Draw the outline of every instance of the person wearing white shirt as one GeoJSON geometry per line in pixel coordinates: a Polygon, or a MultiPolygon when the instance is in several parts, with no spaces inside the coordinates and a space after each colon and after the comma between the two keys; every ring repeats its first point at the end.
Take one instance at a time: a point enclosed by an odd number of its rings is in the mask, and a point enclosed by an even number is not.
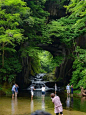
{"type": "Polygon", "coordinates": [[[57,87],[56,82],[55,85],[55,94],[56,96],[57,87]]]}
{"type": "Polygon", "coordinates": [[[35,90],[34,86],[32,86],[30,87],[31,91],[31,101],[33,98],[34,92],[33,91],[35,90]]]}
{"type": "Polygon", "coordinates": [[[45,93],[45,85],[43,85],[42,88],[42,95],[44,101],[45,93]]]}
{"type": "Polygon", "coordinates": [[[66,87],[67,92],[67,96],[70,96],[70,87],[69,83],[66,87]]]}

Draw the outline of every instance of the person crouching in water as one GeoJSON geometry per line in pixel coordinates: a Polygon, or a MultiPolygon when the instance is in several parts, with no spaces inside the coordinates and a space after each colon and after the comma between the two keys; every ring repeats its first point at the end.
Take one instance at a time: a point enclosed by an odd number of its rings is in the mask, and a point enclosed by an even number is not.
{"type": "Polygon", "coordinates": [[[19,86],[16,84],[15,91],[15,97],[17,97],[18,91],[19,86]]]}
{"type": "Polygon", "coordinates": [[[60,112],[60,115],[63,115],[63,109],[62,104],[60,100],[59,96],[55,96],[55,94],[53,93],[51,93],[51,97],[52,101],[53,102],[55,107],[54,112],[57,114],[55,115],[59,115],[60,112]]]}

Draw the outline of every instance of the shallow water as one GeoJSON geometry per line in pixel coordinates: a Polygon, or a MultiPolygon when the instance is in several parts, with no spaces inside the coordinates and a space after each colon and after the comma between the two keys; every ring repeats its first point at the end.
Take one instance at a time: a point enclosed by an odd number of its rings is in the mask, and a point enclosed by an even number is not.
{"type": "MultiPolygon", "coordinates": [[[[39,110],[43,110],[48,112],[52,114],[52,115],[56,115],[54,113],[54,106],[52,102],[51,103],[50,93],[52,92],[47,92],[45,98],[45,100],[43,101],[41,96],[41,92],[37,92],[36,90],[34,97],[34,98],[32,101],[30,98],[30,94],[29,92],[25,93],[25,92],[19,94],[18,98],[12,99],[10,98],[12,97],[0,97],[0,115],[29,115],[34,111],[39,110]]],[[[67,98],[65,94],[64,96],[64,93],[57,93],[60,97],[61,101],[63,105],[64,110],[63,111],[64,115],[86,115],[86,99],[82,98],[71,97],[67,98]]]]}

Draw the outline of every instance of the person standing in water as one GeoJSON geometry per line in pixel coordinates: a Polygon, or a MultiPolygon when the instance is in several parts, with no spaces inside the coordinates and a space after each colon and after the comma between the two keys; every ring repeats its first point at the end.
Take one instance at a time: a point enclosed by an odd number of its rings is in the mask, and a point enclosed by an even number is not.
{"type": "Polygon", "coordinates": [[[57,91],[57,86],[55,82],[55,96],[57,91]]]}
{"type": "Polygon", "coordinates": [[[55,96],[55,94],[53,93],[51,93],[51,97],[52,101],[53,102],[55,107],[54,112],[55,113],[57,114],[55,115],[59,115],[60,112],[60,115],[63,115],[63,109],[62,104],[60,100],[59,96],[55,96]]]}
{"type": "Polygon", "coordinates": [[[45,85],[43,85],[42,88],[42,97],[44,101],[45,93],[45,85]]]}
{"type": "Polygon", "coordinates": [[[31,91],[31,101],[33,99],[34,91],[34,89],[35,91],[34,86],[32,86],[30,87],[31,91]]]}
{"type": "Polygon", "coordinates": [[[18,91],[19,86],[16,84],[15,91],[15,97],[17,97],[18,91]]]}
{"type": "Polygon", "coordinates": [[[71,85],[71,97],[73,97],[73,85],[71,85]]]}
{"type": "Polygon", "coordinates": [[[70,87],[69,83],[66,87],[67,93],[67,97],[70,96],[70,87]]]}
{"type": "Polygon", "coordinates": [[[12,87],[12,100],[14,98],[15,94],[15,87],[17,86],[16,82],[12,87]]]}

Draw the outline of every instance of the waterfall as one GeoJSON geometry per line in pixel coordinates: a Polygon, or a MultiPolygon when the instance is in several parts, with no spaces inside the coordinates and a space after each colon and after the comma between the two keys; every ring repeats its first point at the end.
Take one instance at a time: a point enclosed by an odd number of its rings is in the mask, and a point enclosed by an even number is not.
{"type": "Polygon", "coordinates": [[[55,88],[49,88],[48,85],[47,87],[45,83],[48,81],[43,81],[43,76],[46,74],[44,73],[40,73],[38,74],[33,78],[32,76],[31,81],[32,82],[31,85],[26,89],[29,90],[30,90],[30,87],[33,86],[34,86],[35,90],[41,90],[42,86],[45,85],[45,90],[53,90],[55,88]]]}

